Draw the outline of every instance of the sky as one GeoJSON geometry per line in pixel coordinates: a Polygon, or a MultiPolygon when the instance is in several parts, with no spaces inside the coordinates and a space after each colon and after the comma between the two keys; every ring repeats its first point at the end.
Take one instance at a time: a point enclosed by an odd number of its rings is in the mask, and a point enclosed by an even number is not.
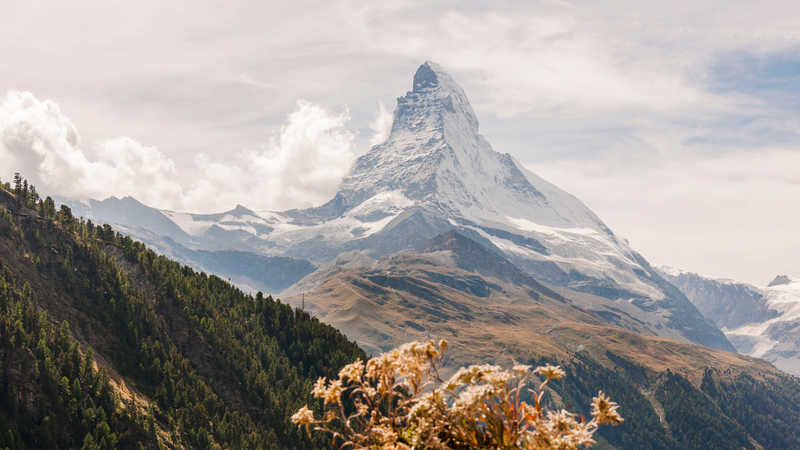
{"type": "Polygon", "coordinates": [[[223,211],[239,203],[260,211],[312,206],[328,200],[356,157],[386,136],[396,99],[410,89],[413,72],[426,59],[441,64],[464,87],[481,122],[481,131],[497,151],[512,154],[531,170],[580,198],[653,263],[764,285],[778,273],[800,274],[800,1],[577,2],[561,1],[490,2],[406,1],[383,2],[97,1],[48,2],[0,0],[0,177],[6,180],[18,169],[43,192],[90,199],[130,195],[155,207],[198,212],[223,211]]]}

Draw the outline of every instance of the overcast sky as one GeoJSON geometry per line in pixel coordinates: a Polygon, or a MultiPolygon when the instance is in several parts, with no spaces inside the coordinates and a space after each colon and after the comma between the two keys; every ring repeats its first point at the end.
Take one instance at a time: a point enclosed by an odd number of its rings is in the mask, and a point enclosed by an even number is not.
{"type": "Polygon", "coordinates": [[[529,168],[579,197],[652,262],[762,284],[778,273],[800,273],[800,2],[689,1],[685,2],[514,2],[301,2],[95,1],[45,2],[0,0],[0,176],[7,180],[14,170],[22,170],[44,192],[95,198],[130,195],[156,207],[205,212],[225,210],[239,203],[255,209],[280,209],[320,204],[329,198],[354,159],[385,135],[396,98],[410,89],[413,72],[425,59],[439,62],[464,87],[481,122],[481,130],[497,151],[510,153],[529,168]]]}

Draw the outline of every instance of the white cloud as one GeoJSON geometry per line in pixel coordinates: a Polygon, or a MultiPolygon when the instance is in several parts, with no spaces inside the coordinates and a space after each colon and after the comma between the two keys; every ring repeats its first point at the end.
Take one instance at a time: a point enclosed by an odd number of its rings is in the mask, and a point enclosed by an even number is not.
{"type": "Polygon", "coordinates": [[[479,88],[472,91],[482,110],[504,116],[530,112],[637,109],[653,111],[674,111],[701,106],[705,109],[723,103],[725,99],[716,97],[689,81],[685,55],[672,55],[665,51],[656,52],[631,37],[625,27],[606,29],[605,24],[588,17],[585,9],[536,5],[535,9],[519,11],[514,9],[487,11],[445,11],[409,31],[409,23],[397,23],[377,11],[371,25],[367,25],[365,33],[372,49],[413,58],[423,55],[458,73],[468,75],[467,81],[479,88]],[[401,34],[406,39],[396,39],[401,34]]]}
{"type": "Polygon", "coordinates": [[[50,192],[58,195],[96,197],[114,195],[134,195],[142,201],[158,202],[180,194],[180,188],[175,182],[175,167],[171,160],[153,147],[145,147],[130,138],[118,138],[106,141],[97,146],[98,158],[90,160],[81,145],[79,134],[70,119],[62,113],[58,105],[50,100],[41,101],[29,92],[8,92],[0,107],[0,156],[5,172],[20,171],[39,187],[40,192],[50,192]]]}
{"type": "Polygon", "coordinates": [[[390,134],[393,122],[393,113],[387,108],[383,102],[378,103],[379,108],[378,113],[374,120],[370,124],[370,128],[373,133],[372,137],[370,139],[370,146],[378,145],[384,142],[390,134]]]}
{"type": "Polygon", "coordinates": [[[195,162],[201,173],[200,179],[189,192],[187,198],[188,207],[196,209],[208,208],[210,200],[219,209],[238,203],[261,209],[281,209],[313,206],[329,200],[356,157],[353,133],[346,128],[350,113],[331,114],[321,107],[305,101],[299,101],[278,135],[273,137],[263,149],[244,151],[222,160],[203,154],[198,155],[195,162]]]}
{"type": "Polygon", "coordinates": [[[225,209],[242,202],[253,208],[276,209],[315,205],[329,199],[355,158],[354,135],[346,128],[349,113],[331,114],[319,106],[303,101],[298,101],[296,110],[289,115],[287,123],[262,149],[231,152],[224,158],[198,154],[194,162],[195,166],[178,170],[173,160],[154,147],[148,147],[128,137],[119,137],[102,141],[90,153],[82,145],[76,128],[55,102],[48,100],[41,101],[29,92],[9,92],[0,106],[0,161],[6,179],[15,171],[20,171],[36,185],[42,193],[85,198],[104,198],[108,196],[132,196],[149,205],[165,208],[203,211],[225,209]]]}
{"type": "Polygon", "coordinates": [[[178,180],[178,172],[173,161],[154,147],[147,147],[128,137],[118,137],[103,142],[97,146],[97,160],[92,164],[91,179],[86,181],[86,192],[99,199],[107,195],[125,196],[130,195],[142,202],[151,205],[159,205],[178,206],[182,205],[183,189],[178,180]]]}

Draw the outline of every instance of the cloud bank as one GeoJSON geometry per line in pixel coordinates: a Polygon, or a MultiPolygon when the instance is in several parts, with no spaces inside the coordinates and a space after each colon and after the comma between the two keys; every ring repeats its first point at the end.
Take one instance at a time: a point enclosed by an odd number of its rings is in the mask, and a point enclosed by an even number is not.
{"type": "Polygon", "coordinates": [[[283,127],[258,150],[226,151],[210,156],[201,152],[194,159],[194,166],[178,170],[174,161],[155,147],[144,145],[129,137],[118,137],[102,141],[89,148],[84,146],[76,127],[54,101],[40,100],[30,92],[10,91],[0,105],[0,165],[7,180],[14,171],[20,171],[37,186],[41,192],[80,198],[105,198],[109,196],[132,196],[149,205],[162,208],[200,210],[221,210],[242,202],[259,209],[280,209],[318,204],[328,199],[355,158],[353,133],[346,128],[349,113],[332,114],[321,107],[305,101],[299,101],[283,127]]]}

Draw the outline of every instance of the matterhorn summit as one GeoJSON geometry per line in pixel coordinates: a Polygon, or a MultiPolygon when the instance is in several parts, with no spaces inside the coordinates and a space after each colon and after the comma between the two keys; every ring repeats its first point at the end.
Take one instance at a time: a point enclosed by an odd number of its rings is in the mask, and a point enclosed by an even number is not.
{"type": "Polygon", "coordinates": [[[351,173],[344,179],[336,198],[329,204],[337,207],[328,209],[335,215],[341,214],[379,193],[391,193],[449,217],[492,222],[501,226],[521,220],[532,220],[541,225],[564,228],[585,227],[603,233],[611,234],[597,217],[576,199],[533,175],[524,171],[510,155],[496,152],[479,132],[478,120],[462,88],[436,64],[426,61],[415,73],[411,91],[398,99],[391,132],[385,143],[376,146],[357,160],[351,173]]]}
{"type": "Polygon", "coordinates": [[[417,248],[437,234],[455,228],[488,246],[498,249],[519,265],[554,283],[569,284],[578,273],[583,287],[590,278],[600,281],[605,290],[614,289],[636,298],[662,299],[662,292],[640,276],[651,271],[642,266],[638,256],[616,237],[594,213],[574,197],[526,170],[511,155],[496,152],[479,132],[479,122],[462,88],[438,64],[427,62],[418,68],[413,78],[412,89],[397,100],[391,133],[384,143],[375,146],[357,160],[333,199],[322,207],[284,212],[283,221],[294,226],[271,237],[286,243],[285,251],[294,256],[316,259],[332,256],[342,248],[366,250],[376,256],[406,248],[417,248]]]}

